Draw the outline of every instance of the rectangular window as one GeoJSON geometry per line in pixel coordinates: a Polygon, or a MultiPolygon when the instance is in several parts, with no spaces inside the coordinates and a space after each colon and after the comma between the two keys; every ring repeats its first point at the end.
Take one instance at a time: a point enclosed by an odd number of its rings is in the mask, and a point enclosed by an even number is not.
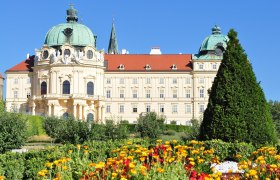
{"type": "Polygon", "coordinates": [[[124,113],[124,105],[119,105],[119,111],[120,113],[124,113]]]}
{"type": "Polygon", "coordinates": [[[199,96],[200,98],[204,98],[204,89],[203,88],[199,90],[199,96]]]}
{"type": "Polygon", "coordinates": [[[137,90],[133,90],[133,96],[132,94],[133,98],[137,98],[137,93],[138,95],[137,90]]]}
{"type": "Polygon", "coordinates": [[[191,104],[185,104],[185,113],[191,113],[191,104]]]}
{"type": "Polygon", "coordinates": [[[185,83],[187,84],[191,84],[191,79],[189,77],[185,79],[185,83]]]}
{"type": "Polygon", "coordinates": [[[191,90],[190,89],[186,89],[186,98],[191,98],[191,90]]]}
{"type": "Polygon", "coordinates": [[[15,78],[14,80],[14,84],[18,84],[18,80],[19,82],[18,78],[15,78]]]}
{"type": "Polygon", "coordinates": [[[14,91],[14,98],[18,98],[18,91],[14,91]]]}
{"type": "Polygon", "coordinates": [[[159,80],[159,84],[164,84],[164,78],[160,78],[159,80]]]}
{"type": "Polygon", "coordinates": [[[151,78],[146,78],[146,84],[150,84],[151,82],[151,78]]]}
{"type": "Polygon", "coordinates": [[[200,104],[199,107],[199,112],[202,113],[203,113],[205,109],[204,108],[204,104],[200,104]]]}
{"type": "Polygon", "coordinates": [[[124,78],[120,78],[119,81],[120,84],[124,84],[125,80],[124,82],[124,78]]]}
{"type": "Polygon", "coordinates": [[[151,112],[151,107],[148,103],[148,105],[146,105],[146,112],[151,112]]]}
{"type": "Polygon", "coordinates": [[[111,111],[111,107],[112,106],[108,105],[106,107],[106,113],[110,113],[111,111]]]}
{"type": "Polygon", "coordinates": [[[212,67],[215,71],[217,68],[217,64],[215,63],[216,64],[212,64],[212,67]]]}
{"type": "Polygon", "coordinates": [[[107,98],[111,98],[111,90],[107,90],[106,92],[106,96],[107,98]]]}
{"type": "Polygon", "coordinates": [[[107,78],[106,80],[106,84],[111,84],[111,78],[107,78]]]}
{"type": "Polygon", "coordinates": [[[177,78],[173,78],[172,84],[173,82],[173,84],[177,84],[177,78]]]}
{"type": "Polygon", "coordinates": [[[177,113],[178,112],[177,109],[177,104],[172,104],[172,113],[177,113]]]}
{"type": "Polygon", "coordinates": [[[160,113],[164,113],[164,105],[162,104],[160,104],[159,111],[160,109],[160,113]]]}
{"type": "Polygon", "coordinates": [[[160,89],[160,98],[164,98],[164,89],[160,89]]]}
{"type": "Polygon", "coordinates": [[[177,98],[177,89],[174,89],[173,92],[173,98],[177,98]]]}
{"type": "Polygon", "coordinates": [[[124,90],[122,88],[120,91],[120,98],[124,98],[124,90]]]}
{"type": "Polygon", "coordinates": [[[137,78],[133,78],[132,82],[133,84],[137,84],[138,83],[137,78]]]}
{"type": "Polygon", "coordinates": [[[204,69],[204,65],[203,64],[199,64],[199,69],[202,70],[204,69]]]}
{"type": "Polygon", "coordinates": [[[146,98],[150,98],[151,97],[149,88],[147,91],[146,89],[146,98]]]}
{"type": "Polygon", "coordinates": [[[133,113],[137,113],[138,108],[137,110],[137,104],[133,104],[132,107],[132,111],[133,113]]]}

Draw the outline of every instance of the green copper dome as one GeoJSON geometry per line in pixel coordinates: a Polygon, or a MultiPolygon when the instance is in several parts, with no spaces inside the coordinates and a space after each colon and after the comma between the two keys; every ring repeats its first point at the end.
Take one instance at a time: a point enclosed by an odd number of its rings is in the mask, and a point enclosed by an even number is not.
{"type": "Polygon", "coordinates": [[[216,26],[215,25],[212,29],[212,34],[210,36],[206,37],[201,46],[199,50],[200,54],[201,52],[210,51],[214,51],[218,48],[223,48],[221,49],[225,50],[227,46],[227,43],[229,39],[226,35],[221,34],[221,30],[220,27],[216,26]]]}
{"type": "Polygon", "coordinates": [[[93,34],[91,30],[86,26],[77,22],[78,21],[77,12],[73,7],[74,6],[70,6],[70,9],[67,10],[67,23],[65,23],[59,24],[53,27],[47,32],[44,43],[45,44],[49,46],[60,46],[66,44],[66,43],[75,46],[86,46],[90,45],[94,47],[95,47],[96,42],[96,38],[93,34]]]}

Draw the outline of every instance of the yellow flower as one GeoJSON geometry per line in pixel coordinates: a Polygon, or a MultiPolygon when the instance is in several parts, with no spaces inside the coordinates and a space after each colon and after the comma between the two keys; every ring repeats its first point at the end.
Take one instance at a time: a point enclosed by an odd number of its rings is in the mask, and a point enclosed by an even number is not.
{"type": "Polygon", "coordinates": [[[191,144],[195,145],[198,144],[198,141],[193,140],[192,139],[191,144]]]}
{"type": "Polygon", "coordinates": [[[84,144],[84,149],[88,149],[89,146],[85,145],[84,144]]]}
{"type": "Polygon", "coordinates": [[[80,150],[81,146],[80,144],[77,144],[77,149],[80,150]]]}
{"type": "Polygon", "coordinates": [[[195,162],[191,161],[190,164],[194,166],[195,164],[195,162]]]}
{"type": "Polygon", "coordinates": [[[249,176],[253,176],[257,175],[257,171],[253,169],[252,169],[250,170],[249,171],[249,176]]]}
{"type": "Polygon", "coordinates": [[[142,162],[145,161],[146,157],[142,156],[144,157],[140,157],[140,161],[142,162]]]}
{"type": "Polygon", "coordinates": [[[6,178],[4,176],[0,176],[0,180],[4,180],[6,178]]]}
{"type": "Polygon", "coordinates": [[[48,161],[45,165],[46,167],[51,168],[52,168],[53,163],[49,162],[48,161]]]}
{"type": "Polygon", "coordinates": [[[44,169],[45,170],[42,170],[38,172],[38,176],[45,177],[48,171],[44,169]]]}
{"type": "Polygon", "coordinates": [[[112,178],[115,178],[119,175],[117,173],[113,172],[112,174],[112,178]]]}
{"type": "Polygon", "coordinates": [[[175,140],[171,141],[175,144],[177,143],[177,140],[175,140]]]}
{"type": "Polygon", "coordinates": [[[163,168],[157,168],[157,172],[161,173],[165,171],[164,170],[163,168]]]}
{"type": "Polygon", "coordinates": [[[137,174],[137,171],[135,169],[131,169],[130,172],[133,174],[137,174]]]}
{"type": "Polygon", "coordinates": [[[99,162],[99,163],[95,165],[96,170],[97,169],[100,169],[104,167],[105,165],[105,163],[103,162],[99,162]]]}
{"type": "Polygon", "coordinates": [[[84,154],[88,154],[89,150],[84,150],[84,154]]]}
{"type": "Polygon", "coordinates": [[[158,142],[156,143],[161,143],[163,141],[160,139],[156,141],[158,142]]]}
{"type": "Polygon", "coordinates": [[[165,141],[165,144],[168,145],[171,143],[169,141],[165,141]]]}
{"type": "Polygon", "coordinates": [[[199,154],[199,151],[197,150],[193,150],[192,149],[191,154],[199,154]]]}
{"type": "Polygon", "coordinates": [[[73,151],[74,150],[68,150],[68,152],[70,155],[73,151]]]}
{"type": "Polygon", "coordinates": [[[132,145],[133,144],[132,141],[128,141],[127,143],[128,145],[132,145]]]}
{"type": "Polygon", "coordinates": [[[69,168],[67,166],[63,166],[62,168],[63,170],[67,170],[69,168]]]}
{"type": "Polygon", "coordinates": [[[135,169],[135,164],[133,163],[129,163],[129,168],[133,169],[134,167],[135,169]]]}

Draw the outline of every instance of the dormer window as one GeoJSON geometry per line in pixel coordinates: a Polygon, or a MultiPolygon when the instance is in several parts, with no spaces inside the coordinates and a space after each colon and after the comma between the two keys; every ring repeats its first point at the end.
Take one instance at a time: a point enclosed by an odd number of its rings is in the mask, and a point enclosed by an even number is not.
{"type": "Polygon", "coordinates": [[[148,64],[146,64],[145,69],[147,70],[151,70],[151,66],[148,64]]]}
{"type": "Polygon", "coordinates": [[[125,68],[123,64],[120,64],[118,68],[120,69],[118,70],[124,70],[124,68],[125,68]]]}
{"type": "Polygon", "coordinates": [[[173,64],[171,67],[172,70],[177,70],[177,68],[176,64],[173,64]]]}

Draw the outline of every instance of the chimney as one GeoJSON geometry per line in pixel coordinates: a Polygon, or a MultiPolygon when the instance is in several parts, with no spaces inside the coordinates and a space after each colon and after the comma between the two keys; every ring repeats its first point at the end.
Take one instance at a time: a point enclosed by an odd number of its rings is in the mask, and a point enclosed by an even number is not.
{"type": "Polygon", "coordinates": [[[161,47],[152,47],[150,53],[150,55],[161,55],[162,54],[160,48],[161,47]]]}

